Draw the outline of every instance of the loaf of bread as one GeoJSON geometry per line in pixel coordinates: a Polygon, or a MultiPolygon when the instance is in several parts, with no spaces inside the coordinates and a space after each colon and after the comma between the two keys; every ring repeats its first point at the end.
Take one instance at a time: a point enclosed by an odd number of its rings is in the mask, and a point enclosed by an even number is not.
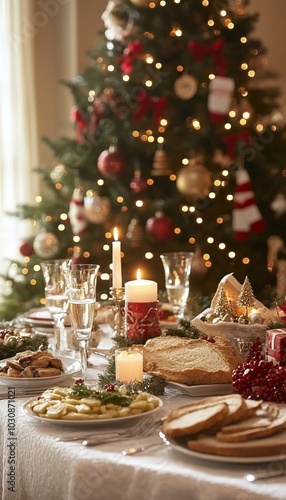
{"type": "Polygon", "coordinates": [[[230,341],[224,338],[216,337],[214,342],[210,342],[204,339],[196,339],[184,338],[177,336],[161,336],[148,340],[144,346],[144,371],[151,375],[159,376],[169,381],[190,385],[195,385],[232,383],[232,371],[242,363],[242,358],[230,341]]]}

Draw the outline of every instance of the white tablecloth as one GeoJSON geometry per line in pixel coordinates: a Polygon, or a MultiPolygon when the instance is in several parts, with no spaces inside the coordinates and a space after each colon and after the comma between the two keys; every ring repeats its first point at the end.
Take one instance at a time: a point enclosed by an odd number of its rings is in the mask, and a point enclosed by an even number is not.
{"type": "MultiPolygon", "coordinates": [[[[77,442],[57,442],[54,437],[75,432],[74,428],[47,423],[35,423],[28,420],[21,408],[26,399],[20,398],[15,401],[15,432],[13,439],[9,436],[8,403],[5,399],[0,401],[1,432],[2,476],[2,500],[108,500],[112,499],[123,500],[168,500],[181,499],[204,500],[208,498],[215,500],[286,500],[286,476],[249,484],[244,477],[245,473],[259,470],[262,466],[257,465],[231,464],[195,459],[185,455],[164,444],[136,456],[124,456],[119,452],[126,446],[149,443],[155,441],[160,442],[159,434],[147,438],[86,448],[77,442]],[[9,479],[15,480],[14,492],[9,490],[9,486],[13,486],[9,479]]],[[[190,398],[169,387],[162,398],[164,405],[155,416],[163,416],[173,408],[190,402],[190,398]]],[[[94,355],[91,360],[101,370],[105,368],[106,360],[94,355]]],[[[4,386],[0,393],[7,391],[4,386]]]]}

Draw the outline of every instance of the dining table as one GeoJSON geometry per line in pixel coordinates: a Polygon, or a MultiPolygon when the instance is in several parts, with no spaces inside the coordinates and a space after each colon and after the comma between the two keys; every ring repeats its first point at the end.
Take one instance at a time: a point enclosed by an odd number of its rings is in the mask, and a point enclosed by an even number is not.
{"type": "MultiPolygon", "coordinates": [[[[78,426],[71,425],[66,421],[57,422],[50,420],[38,421],[28,415],[24,410],[28,400],[37,397],[22,393],[17,387],[0,384],[0,414],[2,430],[0,440],[2,463],[0,470],[1,480],[1,500],[111,500],[162,500],[205,500],[209,497],[213,500],[286,500],[286,474],[266,479],[251,482],[247,479],[247,475],[267,470],[271,471],[281,467],[281,462],[247,460],[239,461],[217,458],[209,459],[182,452],[180,448],[164,441],[160,435],[160,420],[167,416],[171,410],[201,399],[200,395],[192,396],[171,384],[167,384],[161,397],[162,405],[152,414],[158,423],[151,435],[144,437],[123,438],[118,441],[86,447],[81,440],[72,440],[80,434],[87,434],[92,431],[107,430],[114,431],[130,425],[126,419],[121,423],[117,418],[103,426],[79,424],[78,426]],[[146,450],[134,455],[124,455],[121,451],[132,446],[147,446],[146,450]],[[157,445],[148,449],[149,444],[157,445]]],[[[113,332],[108,324],[98,326],[100,333],[100,341],[89,357],[89,376],[94,379],[108,367],[108,357],[104,354],[114,345],[113,332]]],[[[71,386],[79,375],[74,374],[61,381],[58,386],[71,386]]],[[[69,356],[76,359],[78,355],[77,350],[68,352],[69,356]]],[[[141,419],[148,418],[146,413],[141,419]]]]}

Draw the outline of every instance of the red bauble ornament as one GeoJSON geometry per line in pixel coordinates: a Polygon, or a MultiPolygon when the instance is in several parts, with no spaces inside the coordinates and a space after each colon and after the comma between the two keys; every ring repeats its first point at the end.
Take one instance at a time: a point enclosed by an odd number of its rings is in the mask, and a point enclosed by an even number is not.
{"type": "Polygon", "coordinates": [[[113,147],[110,147],[109,150],[105,150],[99,155],[98,160],[97,166],[102,175],[108,178],[114,179],[121,175],[124,169],[125,165],[125,159],[117,149],[113,147]]]}
{"type": "Polygon", "coordinates": [[[153,238],[159,241],[168,241],[174,237],[174,232],[175,226],[173,221],[171,217],[165,216],[160,212],[157,212],[154,217],[148,219],[146,225],[146,229],[153,238]]]}
{"type": "Polygon", "coordinates": [[[147,184],[145,180],[141,178],[140,174],[135,174],[135,176],[130,183],[130,187],[134,192],[134,193],[138,194],[142,192],[147,188],[147,184]]]}
{"type": "Polygon", "coordinates": [[[19,250],[20,254],[25,257],[30,257],[34,252],[33,244],[31,241],[27,240],[28,241],[23,241],[20,245],[19,250]]]}

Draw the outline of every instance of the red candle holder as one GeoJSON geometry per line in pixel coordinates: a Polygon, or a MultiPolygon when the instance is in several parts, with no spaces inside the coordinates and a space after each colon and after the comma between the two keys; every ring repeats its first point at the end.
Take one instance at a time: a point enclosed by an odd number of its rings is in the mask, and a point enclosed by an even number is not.
{"type": "Polygon", "coordinates": [[[147,340],[161,335],[162,333],[159,322],[159,314],[158,301],[154,302],[142,303],[129,302],[125,304],[125,335],[131,343],[144,344],[147,340]]]}

